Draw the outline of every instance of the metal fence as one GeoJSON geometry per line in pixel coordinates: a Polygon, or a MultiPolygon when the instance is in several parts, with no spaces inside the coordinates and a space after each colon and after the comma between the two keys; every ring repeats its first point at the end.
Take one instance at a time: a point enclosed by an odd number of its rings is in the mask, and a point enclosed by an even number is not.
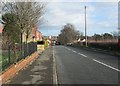
{"type": "Polygon", "coordinates": [[[37,51],[37,43],[35,42],[31,42],[27,44],[24,43],[23,46],[23,53],[24,51],[23,58],[24,58],[30,55],[36,51],[37,51]]]}
{"type": "Polygon", "coordinates": [[[18,43],[17,46],[13,51],[13,46],[7,46],[9,47],[5,50],[2,50],[2,61],[1,59],[2,67],[2,71],[9,67],[10,65],[14,64],[19,61],[26,58],[28,56],[29,56],[36,51],[37,51],[37,43],[35,42],[31,42],[29,43],[25,44],[27,43],[22,43],[22,50],[20,50],[20,46],[18,43]]]}

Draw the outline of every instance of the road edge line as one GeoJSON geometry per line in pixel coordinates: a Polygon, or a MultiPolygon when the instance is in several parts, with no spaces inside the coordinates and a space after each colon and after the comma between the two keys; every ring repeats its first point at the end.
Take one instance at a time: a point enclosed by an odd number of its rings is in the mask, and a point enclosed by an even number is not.
{"type": "Polygon", "coordinates": [[[56,62],[54,52],[54,45],[53,48],[53,84],[57,85],[58,86],[58,80],[57,73],[56,62]]]}

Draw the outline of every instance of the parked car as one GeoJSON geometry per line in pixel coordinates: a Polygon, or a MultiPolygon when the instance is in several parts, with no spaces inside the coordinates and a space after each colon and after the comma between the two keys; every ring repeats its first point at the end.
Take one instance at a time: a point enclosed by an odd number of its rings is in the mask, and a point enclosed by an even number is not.
{"type": "Polygon", "coordinates": [[[60,42],[56,42],[55,45],[61,45],[60,42]]]}
{"type": "Polygon", "coordinates": [[[67,46],[71,46],[73,44],[71,43],[67,43],[67,46]]]}

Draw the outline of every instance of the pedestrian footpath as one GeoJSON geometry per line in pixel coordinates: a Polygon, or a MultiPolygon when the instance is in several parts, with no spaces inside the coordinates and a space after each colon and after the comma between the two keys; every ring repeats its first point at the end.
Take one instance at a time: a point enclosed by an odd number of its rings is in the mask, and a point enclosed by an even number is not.
{"type": "Polygon", "coordinates": [[[50,47],[48,48],[41,54],[39,56],[35,61],[25,68],[12,78],[13,79],[8,80],[6,84],[9,85],[13,84],[14,85],[21,84],[25,85],[23,84],[35,84],[33,85],[38,84],[53,84],[53,49],[54,48],[50,47]]]}

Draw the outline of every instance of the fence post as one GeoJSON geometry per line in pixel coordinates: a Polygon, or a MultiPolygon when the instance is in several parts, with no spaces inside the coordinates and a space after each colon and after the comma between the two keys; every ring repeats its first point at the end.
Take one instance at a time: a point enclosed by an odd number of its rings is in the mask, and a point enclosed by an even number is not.
{"type": "Polygon", "coordinates": [[[8,64],[10,64],[10,45],[8,45],[8,64]]]}
{"type": "Polygon", "coordinates": [[[35,43],[36,45],[35,44],[36,47],[35,51],[37,51],[37,42],[35,43]]]}
{"type": "Polygon", "coordinates": [[[24,47],[23,49],[24,55],[23,57],[25,60],[26,54],[25,50],[26,52],[25,48],[26,50],[26,45],[24,41],[23,45],[24,47]]]}

